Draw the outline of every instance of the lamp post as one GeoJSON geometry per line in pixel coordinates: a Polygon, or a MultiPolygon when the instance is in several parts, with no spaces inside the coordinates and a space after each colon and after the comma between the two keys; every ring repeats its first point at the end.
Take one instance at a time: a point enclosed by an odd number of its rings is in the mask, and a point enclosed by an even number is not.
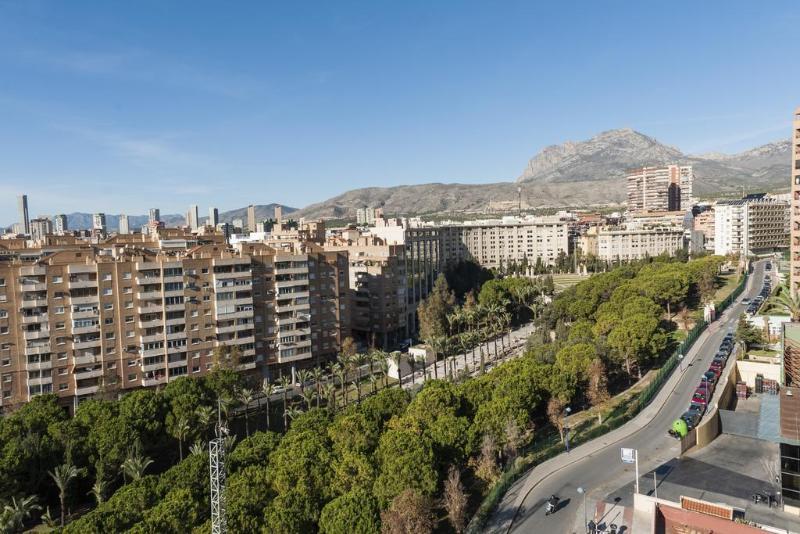
{"type": "Polygon", "coordinates": [[[684,356],[681,352],[677,356],[678,361],[679,359],[679,363],[680,371],[683,372],[683,367],[682,363],[684,358],[684,356]]]}
{"type": "Polygon", "coordinates": [[[570,450],[569,443],[569,433],[568,418],[571,412],[571,408],[566,406],[565,410],[564,423],[564,429],[565,443],[566,451],[568,454],[570,450]]]}
{"type": "Polygon", "coordinates": [[[586,490],[582,487],[578,487],[577,492],[583,496],[583,503],[584,519],[583,523],[585,532],[588,532],[587,512],[586,509],[586,490]]]}

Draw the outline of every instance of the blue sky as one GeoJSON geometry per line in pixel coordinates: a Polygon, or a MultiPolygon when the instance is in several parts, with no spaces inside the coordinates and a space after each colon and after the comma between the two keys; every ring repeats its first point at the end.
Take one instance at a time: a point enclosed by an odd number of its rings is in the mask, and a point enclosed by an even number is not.
{"type": "Polygon", "coordinates": [[[301,207],[357,187],[434,182],[489,182],[514,180],[531,156],[546,145],[587,138],[603,130],[629,126],[689,152],[736,151],[789,136],[791,114],[800,101],[800,69],[793,65],[800,11],[796,2],[623,2],[619,1],[545,2],[386,2],[208,2],[204,1],[66,2],[0,0],[0,223],[16,220],[14,195],[27,191],[32,215],[76,211],[142,214],[152,205],[167,213],[184,213],[190,203],[229,209],[252,203],[276,202],[301,207]]]}

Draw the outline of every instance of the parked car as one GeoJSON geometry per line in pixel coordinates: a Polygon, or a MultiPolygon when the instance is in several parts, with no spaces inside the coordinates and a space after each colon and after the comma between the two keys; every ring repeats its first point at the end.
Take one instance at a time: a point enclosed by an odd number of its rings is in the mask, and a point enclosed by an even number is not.
{"type": "Polygon", "coordinates": [[[699,412],[702,416],[705,413],[706,409],[706,405],[705,403],[701,404],[693,401],[692,402],[689,409],[692,410],[699,412]]]}
{"type": "Polygon", "coordinates": [[[703,415],[698,411],[693,409],[689,409],[681,415],[681,419],[685,421],[689,430],[695,427],[700,420],[703,415]]]}
{"type": "Polygon", "coordinates": [[[717,378],[717,377],[714,372],[708,371],[701,377],[701,382],[707,382],[712,385],[716,384],[717,378]]]}

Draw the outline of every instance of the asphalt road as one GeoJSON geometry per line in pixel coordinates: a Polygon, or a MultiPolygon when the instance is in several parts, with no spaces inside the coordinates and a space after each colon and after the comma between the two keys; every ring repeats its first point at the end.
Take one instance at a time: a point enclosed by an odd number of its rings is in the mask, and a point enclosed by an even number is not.
{"type": "MultiPolygon", "coordinates": [[[[691,396],[717,350],[725,334],[736,326],[737,319],[746,307],[740,302],[743,297],[753,298],[760,290],[764,274],[764,262],[758,262],[744,292],[722,317],[708,327],[709,336],[698,341],[684,359],[682,369],[678,368],[674,372],[684,374],[668,398],[651,421],[627,437],[608,445],[594,453],[570,463],[550,474],[531,489],[517,510],[509,509],[514,500],[503,500],[488,528],[489,532],[538,533],[575,533],[574,525],[583,523],[583,497],[576,492],[579,486],[587,489],[587,503],[614,497],[613,492],[631,488],[627,483],[635,479],[634,466],[620,463],[620,447],[636,448],[639,452],[639,473],[644,474],[679,454],[679,443],[667,434],[672,422],[688,408],[691,396]],[[556,514],[545,516],[545,502],[551,494],[559,495],[561,504],[556,514]],[[515,517],[509,529],[498,530],[499,517],[515,517]]],[[[640,478],[641,492],[652,489],[653,481],[640,478]]],[[[534,476],[535,469],[514,485],[524,485],[525,478],[534,476]]],[[[591,518],[593,507],[587,504],[591,518]]],[[[617,495],[621,498],[631,496],[617,495]]]]}

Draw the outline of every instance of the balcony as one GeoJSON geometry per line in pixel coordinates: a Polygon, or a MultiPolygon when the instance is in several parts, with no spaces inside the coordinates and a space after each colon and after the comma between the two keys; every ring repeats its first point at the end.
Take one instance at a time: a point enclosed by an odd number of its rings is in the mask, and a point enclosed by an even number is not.
{"type": "Polygon", "coordinates": [[[80,305],[99,304],[99,295],[88,295],[90,296],[70,297],[70,301],[72,305],[80,305]]]}
{"type": "Polygon", "coordinates": [[[80,397],[88,395],[93,395],[98,391],[99,387],[98,385],[89,386],[80,388],[76,388],[75,393],[76,396],[80,397]]]}
{"type": "Polygon", "coordinates": [[[137,297],[141,300],[161,300],[162,294],[161,290],[155,290],[143,292],[141,291],[137,293],[137,297]]]}
{"type": "Polygon", "coordinates": [[[275,288],[283,288],[296,286],[300,285],[304,286],[308,286],[310,280],[306,279],[299,279],[295,280],[291,280],[275,281],[275,288]]]}
{"type": "Polygon", "coordinates": [[[28,386],[42,385],[47,384],[52,384],[52,376],[47,376],[49,377],[29,378],[28,377],[27,382],[28,386]]]}
{"type": "Polygon", "coordinates": [[[88,355],[78,356],[73,357],[74,366],[85,365],[90,365],[96,363],[100,360],[100,356],[92,354],[88,355]]]}
{"type": "Polygon", "coordinates": [[[86,326],[76,327],[72,327],[72,334],[75,335],[87,334],[99,332],[100,325],[98,324],[86,326]]]}
{"type": "Polygon", "coordinates": [[[171,369],[178,367],[186,366],[187,364],[187,359],[182,359],[184,360],[179,360],[173,361],[168,363],[168,367],[171,369]]]}
{"type": "Polygon", "coordinates": [[[214,273],[214,280],[223,279],[233,279],[252,278],[252,271],[242,271],[240,272],[214,273]]]}
{"type": "Polygon", "coordinates": [[[250,336],[232,339],[228,342],[233,342],[238,345],[252,343],[254,343],[255,340],[253,335],[250,335],[250,336]]]}
{"type": "Polygon", "coordinates": [[[40,323],[48,321],[48,315],[44,313],[38,314],[25,316],[25,315],[21,316],[21,324],[33,324],[40,323]]]}
{"type": "Polygon", "coordinates": [[[79,311],[75,312],[74,310],[72,313],[72,319],[82,319],[98,317],[100,312],[96,309],[91,309],[93,310],[79,311]]]}
{"type": "Polygon", "coordinates": [[[247,310],[243,310],[225,313],[215,312],[215,319],[220,320],[225,320],[243,318],[253,318],[253,309],[249,309],[247,310]]]}
{"type": "Polygon", "coordinates": [[[275,269],[275,274],[305,274],[309,272],[308,267],[287,267],[289,268],[275,269]]]}
{"type": "Polygon", "coordinates": [[[68,289],[96,288],[98,284],[97,280],[83,279],[78,280],[73,281],[71,279],[68,283],[68,289]]]}
{"type": "Polygon", "coordinates": [[[160,333],[148,335],[142,335],[141,338],[141,342],[143,343],[147,343],[163,341],[163,336],[164,336],[163,332],[160,333]]]}
{"type": "Polygon", "coordinates": [[[175,304],[169,304],[165,305],[165,312],[180,311],[186,310],[185,309],[185,303],[179,303],[175,304]]]}
{"type": "Polygon", "coordinates": [[[30,308],[47,307],[48,303],[46,298],[39,298],[37,299],[23,299],[21,302],[21,308],[30,308]]]}
{"type": "Polygon", "coordinates": [[[161,276],[155,276],[145,277],[141,276],[135,278],[137,285],[144,285],[161,284],[161,276]]]}
{"type": "Polygon", "coordinates": [[[94,368],[96,369],[86,370],[75,369],[74,374],[76,380],[80,380],[93,378],[97,378],[101,377],[103,373],[102,368],[94,368]]]}
{"type": "MultiPolygon", "coordinates": [[[[250,370],[255,369],[256,365],[256,361],[251,361],[253,362],[248,362],[239,364],[238,366],[238,370],[250,370]]],[[[253,354],[254,356],[254,350],[253,352],[252,350],[253,354]]]]}
{"type": "Polygon", "coordinates": [[[165,352],[164,346],[159,348],[147,349],[141,349],[141,355],[143,358],[146,357],[163,356],[165,352]]]}
{"type": "Polygon", "coordinates": [[[147,387],[156,386],[167,382],[167,376],[165,375],[149,378],[142,378],[141,382],[142,386],[147,387]]]}
{"type": "Polygon", "coordinates": [[[163,278],[164,283],[183,282],[184,278],[183,274],[179,275],[165,276],[163,278]]]}
{"type": "Polygon", "coordinates": [[[44,344],[39,344],[28,346],[26,346],[25,351],[25,355],[34,355],[49,354],[51,351],[50,343],[42,343],[44,344]]]}
{"type": "Polygon", "coordinates": [[[70,274],[85,274],[96,273],[96,265],[92,264],[91,265],[83,264],[85,265],[75,264],[69,264],[66,271],[70,274]]]}
{"type": "Polygon", "coordinates": [[[21,292],[38,292],[47,290],[47,284],[44,282],[38,282],[34,283],[25,283],[20,286],[21,292]]]}
{"type": "Polygon", "coordinates": [[[216,327],[216,334],[222,334],[231,333],[242,330],[251,329],[255,326],[251,323],[243,324],[233,325],[222,327],[216,327]]]}
{"type": "Polygon", "coordinates": [[[139,327],[143,329],[159,327],[165,324],[163,319],[154,319],[146,321],[139,321],[139,327]]]}
{"type": "Polygon", "coordinates": [[[165,297],[179,297],[184,295],[184,289],[175,289],[177,290],[173,290],[165,291],[164,294],[165,297]]]}
{"type": "Polygon", "coordinates": [[[38,330],[24,331],[23,336],[26,341],[45,338],[49,338],[50,333],[49,329],[42,329],[38,330]]]}
{"type": "Polygon", "coordinates": [[[80,350],[92,348],[97,348],[101,346],[102,340],[98,338],[93,340],[78,342],[73,342],[73,350],[80,350]]]}
{"type": "Polygon", "coordinates": [[[137,313],[141,315],[141,314],[162,313],[164,309],[162,304],[146,304],[148,305],[137,306],[137,313]]]}
{"type": "Polygon", "coordinates": [[[165,326],[171,326],[184,324],[186,321],[185,317],[181,317],[179,318],[169,319],[164,322],[165,326]]]}
{"type": "Polygon", "coordinates": [[[52,363],[51,359],[46,361],[43,361],[31,363],[32,362],[27,362],[25,368],[27,371],[42,370],[52,369],[52,363]]]}
{"type": "Polygon", "coordinates": [[[46,267],[39,265],[33,265],[31,266],[25,266],[21,267],[19,272],[21,276],[41,276],[46,275],[46,267]]]}

